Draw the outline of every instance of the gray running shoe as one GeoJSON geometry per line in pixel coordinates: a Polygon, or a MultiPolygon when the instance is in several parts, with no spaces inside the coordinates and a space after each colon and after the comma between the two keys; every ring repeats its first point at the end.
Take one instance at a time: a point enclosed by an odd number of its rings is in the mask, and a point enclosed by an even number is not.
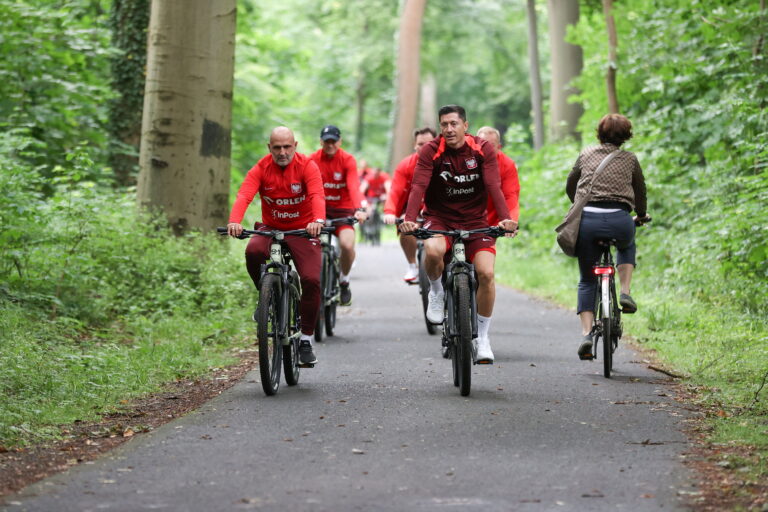
{"type": "Polygon", "coordinates": [[[349,287],[349,282],[344,283],[340,283],[340,306],[347,306],[351,305],[352,300],[352,296],[351,291],[349,287]]]}
{"type": "Polygon", "coordinates": [[[627,314],[631,314],[637,312],[637,306],[635,302],[629,294],[621,293],[619,302],[622,308],[622,312],[627,314]]]}
{"type": "Polygon", "coordinates": [[[578,355],[580,360],[590,360],[594,359],[593,350],[593,342],[591,334],[588,334],[583,337],[581,344],[578,349],[578,355]]]}
{"type": "Polygon", "coordinates": [[[299,346],[299,359],[301,364],[313,364],[317,363],[317,359],[313,351],[312,345],[309,340],[301,340],[299,346]]]}

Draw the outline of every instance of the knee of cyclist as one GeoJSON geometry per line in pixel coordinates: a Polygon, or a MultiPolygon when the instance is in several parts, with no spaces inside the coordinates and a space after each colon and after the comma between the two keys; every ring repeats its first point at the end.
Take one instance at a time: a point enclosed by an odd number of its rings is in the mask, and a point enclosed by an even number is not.
{"type": "Polygon", "coordinates": [[[302,289],[306,290],[320,289],[320,278],[311,277],[307,278],[303,277],[302,276],[301,281],[302,289]]]}
{"type": "Polygon", "coordinates": [[[490,285],[494,283],[494,274],[493,269],[489,271],[477,271],[478,282],[482,285],[490,285]]]}

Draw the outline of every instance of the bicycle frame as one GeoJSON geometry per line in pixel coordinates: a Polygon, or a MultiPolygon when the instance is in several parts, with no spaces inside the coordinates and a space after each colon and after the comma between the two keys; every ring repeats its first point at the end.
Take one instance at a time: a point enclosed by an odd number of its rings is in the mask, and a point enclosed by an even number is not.
{"type": "MultiPolygon", "coordinates": [[[[474,265],[466,261],[465,246],[463,240],[470,234],[465,231],[461,231],[459,236],[454,239],[452,246],[452,258],[446,267],[445,272],[445,283],[449,285],[449,289],[453,291],[453,285],[456,274],[468,274],[470,286],[470,300],[472,324],[472,336],[476,339],[478,330],[477,323],[477,309],[476,298],[477,282],[474,267],[474,265]]],[[[446,293],[447,305],[447,310],[446,335],[454,340],[459,334],[456,328],[455,315],[455,304],[453,304],[453,293],[446,293]]]]}

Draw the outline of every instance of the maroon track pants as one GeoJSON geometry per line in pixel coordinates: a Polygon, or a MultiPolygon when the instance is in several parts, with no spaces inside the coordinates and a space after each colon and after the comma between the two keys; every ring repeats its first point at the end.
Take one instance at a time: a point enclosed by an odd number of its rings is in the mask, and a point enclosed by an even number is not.
{"type": "MultiPolygon", "coordinates": [[[[287,235],[284,240],[289,249],[301,282],[302,292],[300,303],[301,327],[302,334],[313,335],[320,304],[321,245],[317,238],[308,238],[287,235]]],[[[253,236],[247,245],[245,254],[247,270],[254,283],[258,286],[260,266],[267,261],[272,238],[262,236],[253,236]]]]}

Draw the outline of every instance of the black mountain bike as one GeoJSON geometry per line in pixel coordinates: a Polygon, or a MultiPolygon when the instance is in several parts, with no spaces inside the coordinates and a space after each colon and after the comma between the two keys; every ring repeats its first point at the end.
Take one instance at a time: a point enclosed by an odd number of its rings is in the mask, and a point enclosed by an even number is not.
{"type": "Polygon", "coordinates": [[[476,348],[472,342],[477,336],[477,314],[476,299],[477,281],[473,265],[466,261],[464,240],[472,234],[484,234],[495,238],[503,236],[509,232],[498,227],[490,227],[472,230],[457,230],[445,231],[420,228],[408,233],[420,239],[426,239],[438,234],[453,238],[451,261],[446,265],[443,276],[445,293],[445,312],[443,324],[443,346],[447,349],[446,356],[452,360],[453,378],[454,385],[460,388],[460,396],[469,396],[471,388],[471,366],[476,363],[476,348]]]}
{"type": "MultiPolygon", "coordinates": [[[[244,230],[238,238],[245,239],[254,236],[266,236],[274,238],[270,247],[270,261],[261,266],[259,284],[259,302],[253,317],[257,324],[257,334],[259,351],[259,364],[262,387],[266,395],[271,396],[277,393],[280,383],[281,365],[284,370],[286,383],[291,386],[298,384],[301,366],[311,367],[315,365],[302,365],[299,361],[300,320],[299,303],[301,295],[300,277],[293,267],[290,253],[284,241],[286,235],[311,237],[304,229],[286,231],[272,230],[244,230]]],[[[227,228],[216,228],[219,233],[227,235],[227,228]]]]}
{"type": "MultiPolygon", "coordinates": [[[[616,268],[614,262],[611,248],[616,245],[616,239],[597,239],[597,243],[601,248],[601,254],[599,260],[592,268],[597,280],[593,326],[591,332],[593,341],[592,358],[599,352],[598,347],[602,341],[603,369],[604,377],[611,378],[613,356],[623,332],[623,325],[621,319],[622,309],[617,298],[615,282],[616,268]]],[[[650,218],[641,223],[636,221],[637,226],[650,222],[650,218]]]]}
{"type": "MultiPolygon", "coordinates": [[[[315,341],[323,342],[323,335],[333,336],[336,322],[336,310],[340,300],[340,286],[339,282],[340,270],[340,250],[331,243],[333,230],[324,228],[320,236],[322,247],[321,280],[321,294],[320,309],[315,328],[315,341]]],[[[353,225],[358,221],[353,217],[343,217],[339,218],[326,220],[326,226],[330,227],[341,225],[353,225]]]]}
{"type": "Polygon", "coordinates": [[[381,209],[381,202],[376,198],[371,198],[372,206],[369,217],[361,226],[361,237],[363,241],[371,245],[380,245],[382,227],[383,223],[381,209]]]}

